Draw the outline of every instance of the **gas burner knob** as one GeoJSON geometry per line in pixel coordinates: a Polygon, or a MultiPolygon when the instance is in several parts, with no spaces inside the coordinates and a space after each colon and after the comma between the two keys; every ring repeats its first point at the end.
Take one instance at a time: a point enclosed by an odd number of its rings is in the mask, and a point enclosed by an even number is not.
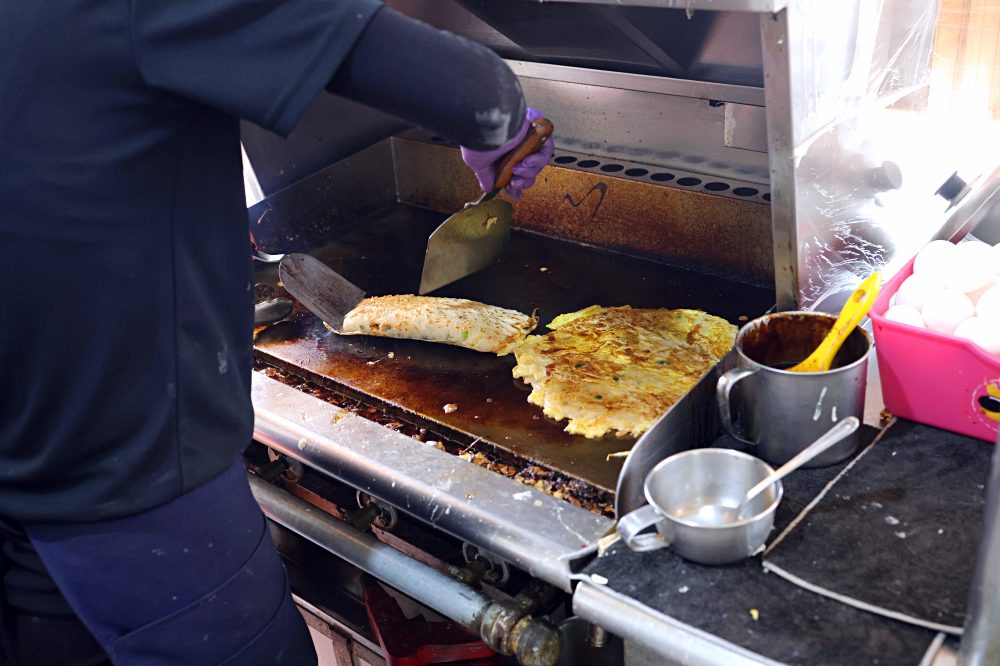
{"type": "Polygon", "coordinates": [[[271,461],[256,470],[256,475],[268,483],[275,483],[278,479],[289,467],[288,462],[283,458],[279,458],[271,461]]]}
{"type": "Polygon", "coordinates": [[[487,570],[483,573],[482,580],[490,584],[498,587],[507,583],[510,578],[510,566],[506,561],[469,543],[463,543],[462,551],[465,562],[469,565],[476,563],[483,563],[487,565],[487,570]]]}
{"type": "Polygon", "coordinates": [[[392,530],[398,522],[398,513],[395,507],[387,503],[377,499],[362,491],[358,490],[356,494],[356,500],[359,508],[364,508],[373,504],[377,507],[378,511],[373,524],[380,529],[386,531],[392,530]]]}
{"type": "Polygon", "coordinates": [[[273,463],[283,460],[284,468],[279,474],[282,479],[291,483],[297,483],[302,477],[304,473],[304,467],[302,463],[277,452],[269,448],[267,450],[269,460],[273,463]]]}

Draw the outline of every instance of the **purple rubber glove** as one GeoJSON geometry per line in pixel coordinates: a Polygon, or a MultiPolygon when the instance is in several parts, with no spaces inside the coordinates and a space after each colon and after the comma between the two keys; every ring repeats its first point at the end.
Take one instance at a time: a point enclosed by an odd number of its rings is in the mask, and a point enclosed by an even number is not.
{"type": "MultiPolygon", "coordinates": [[[[532,121],[544,116],[537,109],[527,108],[525,121],[516,136],[499,148],[489,151],[477,151],[462,147],[461,152],[463,160],[474,172],[484,193],[492,189],[496,175],[495,164],[505,155],[516,147],[525,137],[532,121]]],[[[538,174],[551,159],[555,151],[554,138],[550,137],[538,151],[530,155],[514,166],[511,182],[505,189],[512,200],[521,199],[521,192],[533,185],[538,174]]]]}

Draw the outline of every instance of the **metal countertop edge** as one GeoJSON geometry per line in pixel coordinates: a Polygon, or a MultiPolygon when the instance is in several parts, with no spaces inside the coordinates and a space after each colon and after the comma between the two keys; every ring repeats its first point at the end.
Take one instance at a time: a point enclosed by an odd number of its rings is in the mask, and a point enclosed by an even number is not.
{"type": "Polygon", "coordinates": [[[575,614],[626,640],[630,640],[666,658],[690,666],[781,666],[783,662],[778,662],[753,652],[663,614],[607,587],[580,581],[573,595],[573,609],[575,614]]]}
{"type": "Polygon", "coordinates": [[[573,591],[569,563],[576,556],[591,551],[597,540],[611,529],[614,522],[458,458],[255,372],[252,376],[252,396],[255,414],[254,438],[272,449],[366,492],[450,534],[502,558],[566,592],[573,591]]]}
{"type": "Polygon", "coordinates": [[[682,9],[692,11],[696,10],[719,11],[733,11],[759,13],[775,13],[787,7],[789,0],[539,0],[543,2],[582,2],[590,4],[601,4],[682,9]]]}

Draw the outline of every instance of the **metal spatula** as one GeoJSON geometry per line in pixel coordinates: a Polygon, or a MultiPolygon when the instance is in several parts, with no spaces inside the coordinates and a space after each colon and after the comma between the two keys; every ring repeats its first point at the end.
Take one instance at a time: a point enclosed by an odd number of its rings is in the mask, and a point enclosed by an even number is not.
{"type": "Polygon", "coordinates": [[[288,254],[281,261],[279,268],[279,277],[285,289],[295,298],[336,332],[340,333],[344,318],[365,296],[365,292],[312,256],[301,254],[288,254]]]}
{"type": "Polygon", "coordinates": [[[513,209],[509,202],[495,198],[500,191],[509,184],[516,164],[539,149],[552,134],[554,126],[545,117],[533,120],[525,139],[499,162],[493,188],[477,200],[469,203],[442,223],[430,236],[428,240],[419,290],[419,294],[425,294],[491,265],[503,256],[510,233],[513,209]]]}

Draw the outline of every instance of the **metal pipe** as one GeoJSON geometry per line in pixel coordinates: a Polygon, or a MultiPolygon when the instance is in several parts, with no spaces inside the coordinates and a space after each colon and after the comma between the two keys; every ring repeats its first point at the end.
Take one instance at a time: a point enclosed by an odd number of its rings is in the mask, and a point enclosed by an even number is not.
{"type": "Polygon", "coordinates": [[[478,633],[490,647],[503,654],[514,654],[524,666],[552,666],[557,660],[561,646],[558,632],[547,623],[527,616],[511,603],[495,603],[481,593],[454,579],[405,555],[391,547],[255,476],[250,476],[250,487],[263,512],[272,520],[449,618],[478,633]]]}
{"type": "Polygon", "coordinates": [[[958,660],[959,666],[986,666],[1000,663],[1000,442],[993,454],[990,480],[987,486],[987,500],[976,567],[974,574],[964,631],[960,646],[958,660]]]}
{"type": "Polygon", "coordinates": [[[266,515],[274,521],[434,609],[443,615],[467,627],[478,631],[480,619],[492,602],[482,594],[440,572],[422,564],[376,539],[338,520],[307,503],[255,476],[250,476],[250,484],[254,495],[266,515]]]}

